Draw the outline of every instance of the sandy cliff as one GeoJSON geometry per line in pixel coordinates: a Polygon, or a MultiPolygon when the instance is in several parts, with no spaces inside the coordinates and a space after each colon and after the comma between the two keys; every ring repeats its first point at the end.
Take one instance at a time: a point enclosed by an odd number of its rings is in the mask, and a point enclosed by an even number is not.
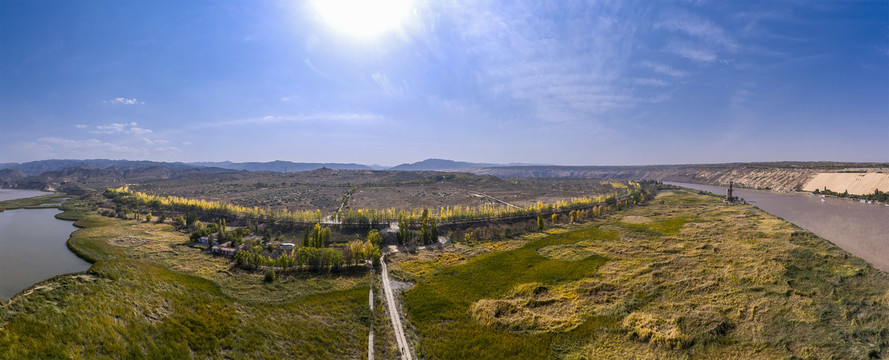
{"type": "Polygon", "coordinates": [[[889,173],[875,173],[818,173],[804,185],[803,189],[807,191],[813,191],[817,189],[826,189],[837,192],[847,191],[851,194],[859,194],[857,195],[872,194],[876,188],[882,192],[889,192],[889,173]]]}

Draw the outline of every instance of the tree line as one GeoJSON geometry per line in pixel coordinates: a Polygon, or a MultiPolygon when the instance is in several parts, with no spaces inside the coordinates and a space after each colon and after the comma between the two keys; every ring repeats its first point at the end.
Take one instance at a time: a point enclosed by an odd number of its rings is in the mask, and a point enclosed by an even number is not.
{"type": "MultiPolygon", "coordinates": [[[[616,192],[606,195],[587,197],[576,197],[566,201],[558,201],[551,203],[538,202],[523,208],[518,208],[505,205],[492,205],[488,204],[476,207],[443,207],[434,212],[427,209],[346,209],[336,214],[336,220],[346,224],[362,225],[374,227],[394,221],[403,221],[409,224],[420,224],[423,218],[434,221],[438,224],[472,221],[499,220],[520,217],[533,217],[540,213],[553,213],[585,208],[602,203],[611,205],[619,199],[641,192],[641,184],[629,181],[624,188],[616,188],[616,192]]],[[[128,185],[117,188],[109,188],[105,190],[105,196],[117,202],[137,206],[148,206],[156,209],[176,211],[191,211],[195,210],[219,216],[239,217],[269,222],[319,223],[325,219],[320,210],[272,210],[268,208],[248,207],[212,201],[189,199],[172,196],[157,196],[129,190],[128,185]]]]}

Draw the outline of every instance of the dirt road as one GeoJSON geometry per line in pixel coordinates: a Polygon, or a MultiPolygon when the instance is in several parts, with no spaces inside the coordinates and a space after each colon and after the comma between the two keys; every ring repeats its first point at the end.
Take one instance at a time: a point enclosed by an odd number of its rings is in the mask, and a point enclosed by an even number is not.
{"type": "MultiPolygon", "coordinates": [[[[368,360],[374,360],[374,340],[373,325],[371,325],[369,333],[368,344],[368,360]]],[[[369,306],[372,314],[374,309],[373,292],[373,287],[371,287],[369,291],[369,306]]]]}
{"type": "Polygon", "coordinates": [[[398,306],[393,293],[388,274],[388,269],[384,257],[381,261],[382,271],[382,280],[384,289],[384,293],[387,303],[387,305],[401,356],[402,360],[412,360],[411,352],[405,336],[403,326],[400,318],[398,306]]]}

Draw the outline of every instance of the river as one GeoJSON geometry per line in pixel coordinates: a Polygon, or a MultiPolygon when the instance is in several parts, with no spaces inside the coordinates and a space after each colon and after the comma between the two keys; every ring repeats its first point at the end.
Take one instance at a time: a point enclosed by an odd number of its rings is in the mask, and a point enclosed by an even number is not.
{"type": "MultiPolygon", "coordinates": [[[[90,267],[89,263],[78,257],[67,248],[66,242],[72,232],[76,230],[71,221],[58,220],[54,217],[60,210],[53,208],[29,209],[7,210],[0,213],[0,298],[7,299],[36,283],[60,274],[84,271],[90,267]]],[[[41,191],[34,196],[45,195],[41,191]]],[[[27,196],[13,197],[22,198],[27,196]]]]}
{"type": "MultiPolygon", "coordinates": [[[[889,207],[880,205],[861,203],[857,201],[829,197],[825,198],[807,193],[788,193],[743,189],[734,189],[734,195],[741,198],[765,211],[782,218],[821,237],[830,241],[846,251],[865,260],[877,268],[889,272],[889,207]]],[[[725,195],[727,187],[671,182],[663,183],[725,195]]]]}

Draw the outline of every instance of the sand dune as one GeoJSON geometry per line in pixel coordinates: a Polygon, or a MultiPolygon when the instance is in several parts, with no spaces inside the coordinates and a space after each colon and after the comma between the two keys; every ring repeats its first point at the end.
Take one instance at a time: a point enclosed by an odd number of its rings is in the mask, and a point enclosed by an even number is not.
{"type": "Polygon", "coordinates": [[[875,189],[885,192],[889,191],[889,174],[885,173],[818,173],[804,185],[803,190],[810,191],[827,188],[829,190],[837,192],[847,191],[851,194],[860,194],[860,195],[873,193],[875,189]]]}

